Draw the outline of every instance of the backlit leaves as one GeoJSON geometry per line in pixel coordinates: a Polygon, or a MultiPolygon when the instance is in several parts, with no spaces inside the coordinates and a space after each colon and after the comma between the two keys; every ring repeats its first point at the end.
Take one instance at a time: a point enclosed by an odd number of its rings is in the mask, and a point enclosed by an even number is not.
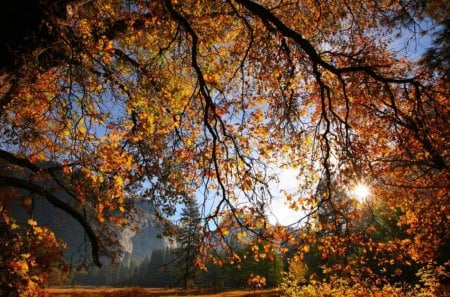
{"type": "MultiPolygon", "coordinates": [[[[254,259],[267,259],[277,253],[293,252],[301,260],[316,253],[323,260],[322,275],[358,276],[375,282],[404,275],[401,265],[413,261],[420,266],[435,261],[448,241],[448,201],[449,163],[448,86],[443,72],[431,62],[418,63],[391,50],[390,39],[394,31],[427,20],[437,26],[444,18],[437,7],[446,1],[432,1],[421,6],[416,1],[406,4],[401,1],[252,1],[240,0],[215,3],[195,1],[105,1],[80,4],[77,14],[66,20],[49,18],[47,28],[56,36],[49,45],[60,53],[56,65],[24,63],[16,74],[18,83],[12,88],[1,116],[1,137],[2,161],[7,163],[5,176],[23,180],[3,186],[38,189],[43,181],[71,196],[67,210],[88,211],[92,220],[107,229],[109,221],[118,226],[129,220],[129,200],[142,199],[153,204],[163,222],[176,213],[177,206],[187,195],[201,200],[205,259],[211,258],[207,251],[219,246],[233,257],[233,242],[248,245],[254,259]],[[280,198],[298,213],[297,225],[289,227],[269,223],[272,201],[280,198]],[[348,193],[352,185],[361,181],[369,182],[373,199],[365,204],[353,201],[348,193]],[[278,175],[284,170],[296,171],[295,186],[278,194],[272,185],[281,183],[278,175]],[[394,230],[382,238],[382,228],[394,230]]],[[[38,195],[52,199],[47,191],[38,191],[38,195]]]]}

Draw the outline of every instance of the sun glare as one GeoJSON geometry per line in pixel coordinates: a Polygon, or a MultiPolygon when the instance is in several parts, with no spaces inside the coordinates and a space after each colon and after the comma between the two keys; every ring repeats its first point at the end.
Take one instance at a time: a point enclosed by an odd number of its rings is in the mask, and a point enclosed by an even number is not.
{"type": "Polygon", "coordinates": [[[370,189],[367,185],[363,184],[357,184],[354,188],[352,192],[355,197],[359,200],[361,201],[367,198],[370,194],[370,189]]]}

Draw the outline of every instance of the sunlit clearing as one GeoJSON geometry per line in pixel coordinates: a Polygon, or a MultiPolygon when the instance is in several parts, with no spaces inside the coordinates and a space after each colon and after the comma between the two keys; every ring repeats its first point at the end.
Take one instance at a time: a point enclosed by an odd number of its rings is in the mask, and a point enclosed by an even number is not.
{"type": "Polygon", "coordinates": [[[360,201],[362,201],[367,198],[370,194],[370,189],[367,185],[363,184],[357,184],[354,188],[352,192],[355,197],[360,201]]]}

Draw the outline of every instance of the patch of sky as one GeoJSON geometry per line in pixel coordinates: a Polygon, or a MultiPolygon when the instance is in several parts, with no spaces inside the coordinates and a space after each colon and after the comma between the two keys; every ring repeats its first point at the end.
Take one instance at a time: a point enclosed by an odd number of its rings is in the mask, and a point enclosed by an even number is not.
{"type": "Polygon", "coordinates": [[[428,49],[434,46],[434,38],[437,33],[442,30],[442,26],[429,19],[425,19],[406,26],[399,27],[393,30],[389,37],[390,42],[388,46],[389,50],[395,53],[397,57],[405,57],[410,61],[418,61],[428,49]]]}

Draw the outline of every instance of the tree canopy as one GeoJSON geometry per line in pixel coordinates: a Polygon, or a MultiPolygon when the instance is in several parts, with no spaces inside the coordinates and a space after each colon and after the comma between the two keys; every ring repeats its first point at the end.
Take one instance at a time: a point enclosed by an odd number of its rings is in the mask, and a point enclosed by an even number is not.
{"type": "MultiPolygon", "coordinates": [[[[99,255],[113,253],[110,248],[116,226],[126,225],[132,215],[132,201],[138,199],[152,203],[162,221],[168,222],[186,196],[197,197],[200,210],[204,252],[197,262],[199,266],[210,257],[208,250],[220,246],[229,251],[228,232],[237,232],[237,239],[271,242],[261,250],[256,241],[254,251],[260,257],[278,251],[296,250],[299,258],[305,257],[312,246],[325,259],[333,255],[341,259],[322,272],[383,281],[390,277],[369,268],[367,257],[379,264],[410,261],[433,270],[448,264],[449,204],[449,102],[448,98],[449,24],[448,1],[354,0],[277,1],[226,0],[222,1],[130,0],[73,1],[22,0],[0,3],[2,30],[0,38],[0,172],[2,224],[2,238],[34,227],[13,218],[13,206],[19,202],[32,213],[32,199],[44,199],[78,221],[86,232],[94,263],[100,265],[99,255]],[[286,226],[267,222],[273,199],[284,199],[291,208],[298,210],[297,224],[286,226]],[[276,182],[279,167],[297,171],[297,189],[278,195],[270,185],[276,182]],[[404,231],[380,239],[375,233],[382,232],[384,217],[377,215],[374,209],[385,209],[384,215],[395,214],[396,225],[404,231]],[[350,190],[360,182],[370,186],[370,201],[359,206],[350,190]],[[424,35],[430,46],[413,59],[407,51],[421,42],[424,35]]],[[[12,276],[27,281],[11,264],[24,260],[19,251],[2,260],[1,266],[12,276]]],[[[230,261],[239,261],[230,249],[230,261]]]]}

